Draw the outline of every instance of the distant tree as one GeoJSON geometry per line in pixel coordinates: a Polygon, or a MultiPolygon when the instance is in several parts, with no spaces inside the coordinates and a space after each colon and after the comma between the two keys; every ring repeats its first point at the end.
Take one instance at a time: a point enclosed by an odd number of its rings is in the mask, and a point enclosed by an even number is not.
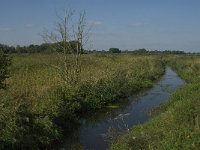
{"type": "Polygon", "coordinates": [[[53,52],[53,50],[51,44],[48,43],[44,43],[40,45],[39,48],[39,52],[49,52],[47,53],[52,52],[53,52]]]}
{"type": "Polygon", "coordinates": [[[148,53],[148,51],[144,48],[140,48],[142,49],[138,49],[133,52],[135,53],[148,53]]]}
{"type": "Polygon", "coordinates": [[[5,53],[8,53],[9,49],[9,46],[2,44],[0,44],[0,50],[5,53]]]}
{"type": "Polygon", "coordinates": [[[110,47],[109,52],[114,53],[120,53],[122,52],[118,49],[120,48],[111,48],[110,47]]]}
{"type": "Polygon", "coordinates": [[[0,44],[0,49],[5,53],[15,53],[16,51],[15,47],[6,45],[4,44],[0,44]]]}
{"type": "Polygon", "coordinates": [[[8,67],[10,64],[10,58],[9,60],[8,55],[5,54],[1,48],[0,50],[0,89],[5,88],[5,83],[4,82],[7,77],[8,79],[8,67]]]}
{"type": "Polygon", "coordinates": [[[20,45],[17,45],[16,47],[16,51],[17,53],[21,53],[21,49],[20,45]]]}
{"type": "Polygon", "coordinates": [[[83,54],[83,50],[84,50],[82,46],[81,48],[81,43],[78,41],[74,41],[76,40],[72,41],[69,41],[69,44],[71,48],[72,53],[76,54],[77,52],[77,48],[80,49],[80,53],[83,54]]]}
{"type": "Polygon", "coordinates": [[[9,46],[8,54],[9,53],[16,53],[16,50],[14,46],[9,46]]]}

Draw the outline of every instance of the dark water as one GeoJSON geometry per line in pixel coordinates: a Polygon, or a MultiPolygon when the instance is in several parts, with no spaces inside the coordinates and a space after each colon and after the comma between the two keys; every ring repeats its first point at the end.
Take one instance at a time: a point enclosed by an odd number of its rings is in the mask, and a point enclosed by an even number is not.
{"type": "Polygon", "coordinates": [[[141,92],[126,99],[122,99],[117,103],[113,105],[116,107],[109,108],[105,108],[89,116],[82,120],[80,128],[74,130],[71,135],[68,135],[61,147],[58,149],[79,149],[81,146],[83,149],[94,150],[103,150],[108,148],[110,143],[107,139],[108,135],[105,137],[105,133],[108,133],[108,131],[113,131],[109,129],[114,129],[118,131],[125,130],[135,125],[146,122],[150,117],[147,112],[149,112],[153,107],[166,102],[169,98],[170,94],[179,87],[184,84],[184,81],[179,78],[174,71],[167,67],[165,74],[152,88],[146,91],[141,92]]]}

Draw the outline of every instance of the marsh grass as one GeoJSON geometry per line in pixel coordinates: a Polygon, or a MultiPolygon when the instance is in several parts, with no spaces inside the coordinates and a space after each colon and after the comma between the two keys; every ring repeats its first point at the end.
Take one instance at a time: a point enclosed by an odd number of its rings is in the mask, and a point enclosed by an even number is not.
{"type": "MultiPolygon", "coordinates": [[[[107,104],[112,102],[133,92],[152,86],[154,80],[158,79],[164,73],[164,65],[161,56],[142,56],[120,55],[82,55],[81,60],[81,72],[79,75],[78,83],[74,84],[66,84],[62,77],[62,74],[58,68],[62,68],[62,61],[54,54],[28,54],[26,55],[12,55],[11,77],[6,82],[8,86],[7,90],[1,90],[0,93],[1,100],[0,119],[0,141],[1,149],[12,148],[27,149],[32,148],[32,149],[47,145],[61,138],[63,128],[70,130],[71,123],[78,121],[80,115],[88,111],[93,111],[101,108],[107,104]]],[[[70,54],[67,59],[70,61],[71,57],[70,54]]]]}
{"type": "Polygon", "coordinates": [[[200,56],[171,56],[166,58],[166,60],[171,67],[177,72],[180,77],[184,79],[188,83],[182,88],[177,90],[170,98],[169,102],[159,107],[161,109],[165,111],[154,117],[149,121],[143,125],[139,125],[131,129],[131,132],[123,135],[117,139],[110,149],[121,149],[119,150],[133,149],[137,150],[142,149],[153,150],[157,149],[161,150],[172,149],[182,149],[186,150],[193,149],[197,150],[200,146],[200,112],[200,56]]]}

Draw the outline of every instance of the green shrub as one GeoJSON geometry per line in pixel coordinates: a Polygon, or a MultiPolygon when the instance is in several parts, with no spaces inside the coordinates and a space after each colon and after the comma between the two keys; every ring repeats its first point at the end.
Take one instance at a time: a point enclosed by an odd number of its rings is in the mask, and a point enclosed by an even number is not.
{"type": "Polygon", "coordinates": [[[3,88],[5,88],[5,84],[4,81],[7,77],[8,79],[8,67],[10,64],[10,58],[9,60],[8,55],[4,54],[2,50],[0,50],[0,89],[3,88]]]}

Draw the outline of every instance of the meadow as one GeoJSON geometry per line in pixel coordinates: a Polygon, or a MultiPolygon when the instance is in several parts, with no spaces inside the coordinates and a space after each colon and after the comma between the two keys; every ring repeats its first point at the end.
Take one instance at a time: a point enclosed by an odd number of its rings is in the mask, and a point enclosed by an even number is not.
{"type": "Polygon", "coordinates": [[[199,149],[200,145],[200,110],[200,56],[171,56],[165,58],[166,63],[174,70],[175,70],[180,77],[186,81],[185,86],[179,89],[173,93],[170,99],[167,103],[154,109],[159,109],[161,113],[156,115],[151,118],[151,120],[144,124],[136,126],[131,129],[126,133],[120,134],[118,138],[112,145],[110,149],[115,150],[119,149],[120,150],[132,149],[137,150],[142,149],[153,150],[157,149],[161,150],[168,149],[186,149],[184,150],[193,149],[199,149]]]}
{"type": "MultiPolygon", "coordinates": [[[[7,86],[6,90],[0,90],[0,149],[34,149],[47,147],[53,143],[54,141],[62,139],[62,132],[69,130],[74,123],[78,123],[79,119],[85,114],[91,113],[96,110],[108,105],[122,97],[127,97],[127,96],[143,89],[151,87],[154,81],[160,78],[160,76],[164,73],[165,64],[161,55],[137,55],[123,54],[119,55],[109,54],[94,54],[82,55],[80,59],[80,66],[81,70],[78,75],[76,82],[72,83],[65,80],[70,75],[62,71],[63,67],[62,59],[55,54],[15,54],[10,57],[12,57],[12,64],[10,68],[10,77],[6,80],[7,86]]],[[[67,58],[68,62],[74,62],[70,54],[67,58]]],[[[75,73],[75,68],[71,65],[70,71],[75,73]]]]}

